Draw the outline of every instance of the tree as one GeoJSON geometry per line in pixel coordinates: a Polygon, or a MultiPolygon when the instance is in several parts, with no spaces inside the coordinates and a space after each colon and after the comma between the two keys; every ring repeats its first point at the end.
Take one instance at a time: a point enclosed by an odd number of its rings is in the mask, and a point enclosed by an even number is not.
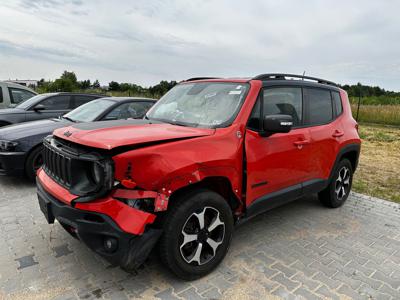
{"type": "Polygon", "coordinates": [[[89,79],[88,80],[84,80],[79,82],[80,89],[85,90],[85,89],[89,89],[91,87],[91,83],[89,79]]]}
{"type": "Polygon", "coordinates": [[[60,78],[60,79],[64,80],[68,80],[72,82],[74,84],[78,83],[77,82],[77,78],[75,73],[74,72],[64,71],[60,78]]]}
{"type": "Polygon", "coordinates": [[[100,84],[98,80],[97,79],[93,82],[92,87],[93,88],[95,89],[100,88],[100,84]]]}
{"type": "Polygon", "coordinates": [[[109,84],[109,90],[112,91],[119,91],[120,89],[120,84],[118,82],[112,81],[109,84]]]}

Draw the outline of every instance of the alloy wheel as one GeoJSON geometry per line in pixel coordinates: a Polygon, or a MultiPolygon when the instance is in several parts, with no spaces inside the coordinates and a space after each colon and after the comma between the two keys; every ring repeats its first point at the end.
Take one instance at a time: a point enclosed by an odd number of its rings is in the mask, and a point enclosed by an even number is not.
{"type": "Polygon", "coordinates": [[[182,257],[187,263],[192,264],[203,265],[214,259],[219,247],[223,242],[225,234],[225,224],[220,218],[220,214],[218,210],[209,206],[205,206],[201,212],[197,213],[193,213],[189,216],[184,225],[181,232],[180,251],[182,257]]]}
{"type": "Polygon", "coordinates": [[[350,184],[350,169],[345,166],[344,166],[338,171],[338,176],[335,183],[335,193],[338,200],[342,200],[349,192],[350,184]]]}

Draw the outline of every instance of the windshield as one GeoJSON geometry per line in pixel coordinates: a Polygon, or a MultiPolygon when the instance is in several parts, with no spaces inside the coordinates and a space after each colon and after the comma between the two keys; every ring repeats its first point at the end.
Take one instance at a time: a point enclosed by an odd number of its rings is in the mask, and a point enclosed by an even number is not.
{"type": "Polygon", "coordinates": [[[115,101],[106,99],[97,99],[89,102],[83,105],[82,105],[68,113],[62,117],[75,122],[90,122],[95,120],[108,108],[115,104],[115,101]]]}
{"type": "Polygon", "coordinates": [[[20,103],[16,106],[14,107],[18,108],[23,109],[29,108],[32,105],[43,99],[48,97],[50,95],[48,94],[40,94],[26,100],[20,103]]]}
{"type": "Polygon", "coordinates": [[[198,83],[184,83],[176,86],[160,99],[147,114],[147,118],[161,121],[173,124],[196,127],[197,126],[212,127],[225,126],[232,122],[238,112],[246,94],[248,89],[248,84],[217,82],[202,82],[198,83]]]}

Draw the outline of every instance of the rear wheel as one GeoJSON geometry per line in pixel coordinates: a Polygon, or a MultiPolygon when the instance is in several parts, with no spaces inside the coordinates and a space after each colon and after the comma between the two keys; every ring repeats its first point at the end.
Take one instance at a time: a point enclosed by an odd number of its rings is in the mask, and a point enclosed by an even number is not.
{"type": "Polygon", "coordinates": [[[43,162],[43,155],[42,157],[43,147],[41,146],[37,146],[39,147],[34,148],[29,154],[26,160],[25,167],[25,173],[29,180],[34,181],[36,177],[36,173],[38,169],[42,166],[43,162]]]}
{"type": "Polygon", "coordinates": [[[214,192],[206,190],[199,190],[195,192],[176,199],[169,212],[165,221],[164,228],[164,232],[160,242],[160,255],[162,260],[167,267],[180,278],[187,280],[193,280],[209,273],[222,261],[226,254],[231,240],[233,228],[233,221],[232,212],[226,200],[218,194],[214,192]]]}
{"type": "Polygon", "coordinates": [[[348,159],[342,159],[339,163],[335,170],[333,177],[327,188],[319,193],[319,198],[322,203],[326,206],[333,208],[339,207],[344,204],[348,197],[351,189],[352,184],[353,172],[352,165],[348,159]]]}

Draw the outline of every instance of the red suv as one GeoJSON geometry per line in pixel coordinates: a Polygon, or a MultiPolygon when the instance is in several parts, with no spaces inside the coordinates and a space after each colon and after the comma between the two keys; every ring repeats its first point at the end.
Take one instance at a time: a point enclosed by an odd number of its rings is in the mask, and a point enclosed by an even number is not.
{"type": "Polygon", "coordinates": [[[348,198],[359,155],[360,145],[356,122],[353,118],[346,92],[331,82],[316,78],[286,74],[264,74],[251,79],[194,78],[178,84],[151,108],[143,120],[132,120],[82,123],[58,130],[44,141],[44,165],[37,173],[37,190],[40,207],[50,224],[56,219],[70,233],[113,264],[119,265],[126,270],[132,270],[141,265],[156,244],[163,262],[178,276],[184,279],[195,279],[208,273],[220,263],[227,252],[235,225],[269,209],[312,193],[318,193],[320,201],[328,207],[339,207],[348,198]]]}

